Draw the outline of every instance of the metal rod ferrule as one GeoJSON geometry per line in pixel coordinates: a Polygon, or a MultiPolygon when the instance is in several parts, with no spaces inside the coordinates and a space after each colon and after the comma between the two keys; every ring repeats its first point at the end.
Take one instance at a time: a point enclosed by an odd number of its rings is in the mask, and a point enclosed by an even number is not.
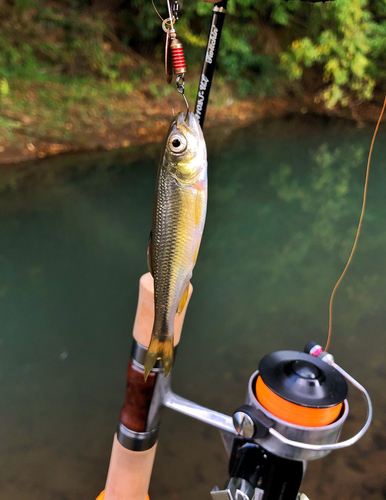
{"type": "Polygon", "coordinates": [[[120,444],[125,448],[132,451],[145,451],[153,447],[157,440],[159,431],[159,427],[158,425],[150,431],[146,432],[134,432],[127,428],[121,423],[119,423],[117,433],[117,438],[120,444]]]}

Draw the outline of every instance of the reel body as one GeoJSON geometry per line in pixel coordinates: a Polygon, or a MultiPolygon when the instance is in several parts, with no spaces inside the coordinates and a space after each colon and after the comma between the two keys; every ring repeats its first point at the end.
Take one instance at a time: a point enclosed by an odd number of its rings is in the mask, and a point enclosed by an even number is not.
{"type": "MultiPolygon", "coordinates": [[[[312,355],[294,351],[280,351],[264,356],[259,365],[259,369],[251,377],[248,385],[247,404],[263,413],[272,423],[271,427],[288,439],[302,443],[320,445],[336,443],[348,414],[348,403],[346,399],[348,388],[344,377],[331,366],[312,355]]],[[[330,450],[310,450],[285,444],[270,433],[266,436],[255,438],[255,442],[268,451],[280,457],[295,460],[311,460],[323,457],[328,454],[330,450]]]]}
{"type": "Polygon", "coordinates": [[[222,491],[216,487],[211,493],[213,500],[294,500],[307,497],[300,495],[299,490],[307,461],[324,457],[333,450],[349,446],[358,440],[368,428],[372,415],[371,401],[365,389],[348,374],[334,363],[333,357],[315,343],[308,343],[304,352],[290,351],[278,351],[264,357],[259,364],[259,368],[249,379],[246,403],[233,413],[233,423],[238,435],[233,441],[229,471],[231,478],[222,491]],[[348,388],[346,379],[362,392],[367,402],[367,420],[361,431],[346,441],[338,442],[341,431],[350,410],[347,399],[348,388]]]}

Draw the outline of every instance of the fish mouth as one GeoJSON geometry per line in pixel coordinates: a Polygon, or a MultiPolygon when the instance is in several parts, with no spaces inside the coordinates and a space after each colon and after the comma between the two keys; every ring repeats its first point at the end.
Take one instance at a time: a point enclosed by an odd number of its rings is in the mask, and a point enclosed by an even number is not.
{"type": "Polygon", "coordinates": [[[189,132],[200,139],[203,139],[203,134],[200,126],[199,121],[195,114],[191,111],[186,112],[188,113],[182,112],[178,113],[176,117],[175,121],[177,128],[182,129],[187,128],[189,132]]]}

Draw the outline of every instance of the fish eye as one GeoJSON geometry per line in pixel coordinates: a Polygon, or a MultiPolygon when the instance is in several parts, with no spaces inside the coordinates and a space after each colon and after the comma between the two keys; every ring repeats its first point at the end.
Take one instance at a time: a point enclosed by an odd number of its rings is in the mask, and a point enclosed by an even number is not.
{"type": "Polygon", "coordinates": [[[180,153],[184,151],[186,149],[187,145],[186,139],[181,135],[172,135],[169,142],[170,146],[170,149],[175,153],[180,153]]]}

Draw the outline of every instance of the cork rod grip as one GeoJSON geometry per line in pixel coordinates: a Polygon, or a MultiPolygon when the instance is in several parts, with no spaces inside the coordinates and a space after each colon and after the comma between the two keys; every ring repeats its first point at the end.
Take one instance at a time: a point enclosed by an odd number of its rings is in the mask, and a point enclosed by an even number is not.
{"type": "Polygon", "coordinates": [[[157,446],[157,443],[149,450],[139,452],[128,450],[119,443],[116,434],[114,438],[109,468],[106,484],[104,500],[146,500],[157,446]]]}
{"type": "MultiPolygon", "coordinates": [[[[121,445],[115,434],[111,455],[104,500],[146,500],[156,451],[157,443],[149,450],[139,452],[128,450],[121,445]]],[[[154,285],[152,275],[148,273],[140,277],[139,288],[139,297],[133,331],[133,335],[136,341],[146,347],[149,345],[154,321],[154,285]]],[[[143,419],[139,411],[143,405],[139,404],[144,399],[147,387],[144,387],[143,372],[137,369],[130,362],[128,374],[128,386],[131,392],[126,394],[125,404],[121,412],[121,422],[129,428],[138,432],[143,432],[143,419]],[[137,405],[135,409],[131,407],[135,400],[137,405]]],[[[174,343],[175,347],[179,342],[186,311],[193,289],[190,284],[188,297],[183,312],[175,317],[174,343]]],[[[151,376],[147,379],[149,385],[154,384],[151,376]]],[[[143,408],[148,409],[148,403],[143,408]]]]}

